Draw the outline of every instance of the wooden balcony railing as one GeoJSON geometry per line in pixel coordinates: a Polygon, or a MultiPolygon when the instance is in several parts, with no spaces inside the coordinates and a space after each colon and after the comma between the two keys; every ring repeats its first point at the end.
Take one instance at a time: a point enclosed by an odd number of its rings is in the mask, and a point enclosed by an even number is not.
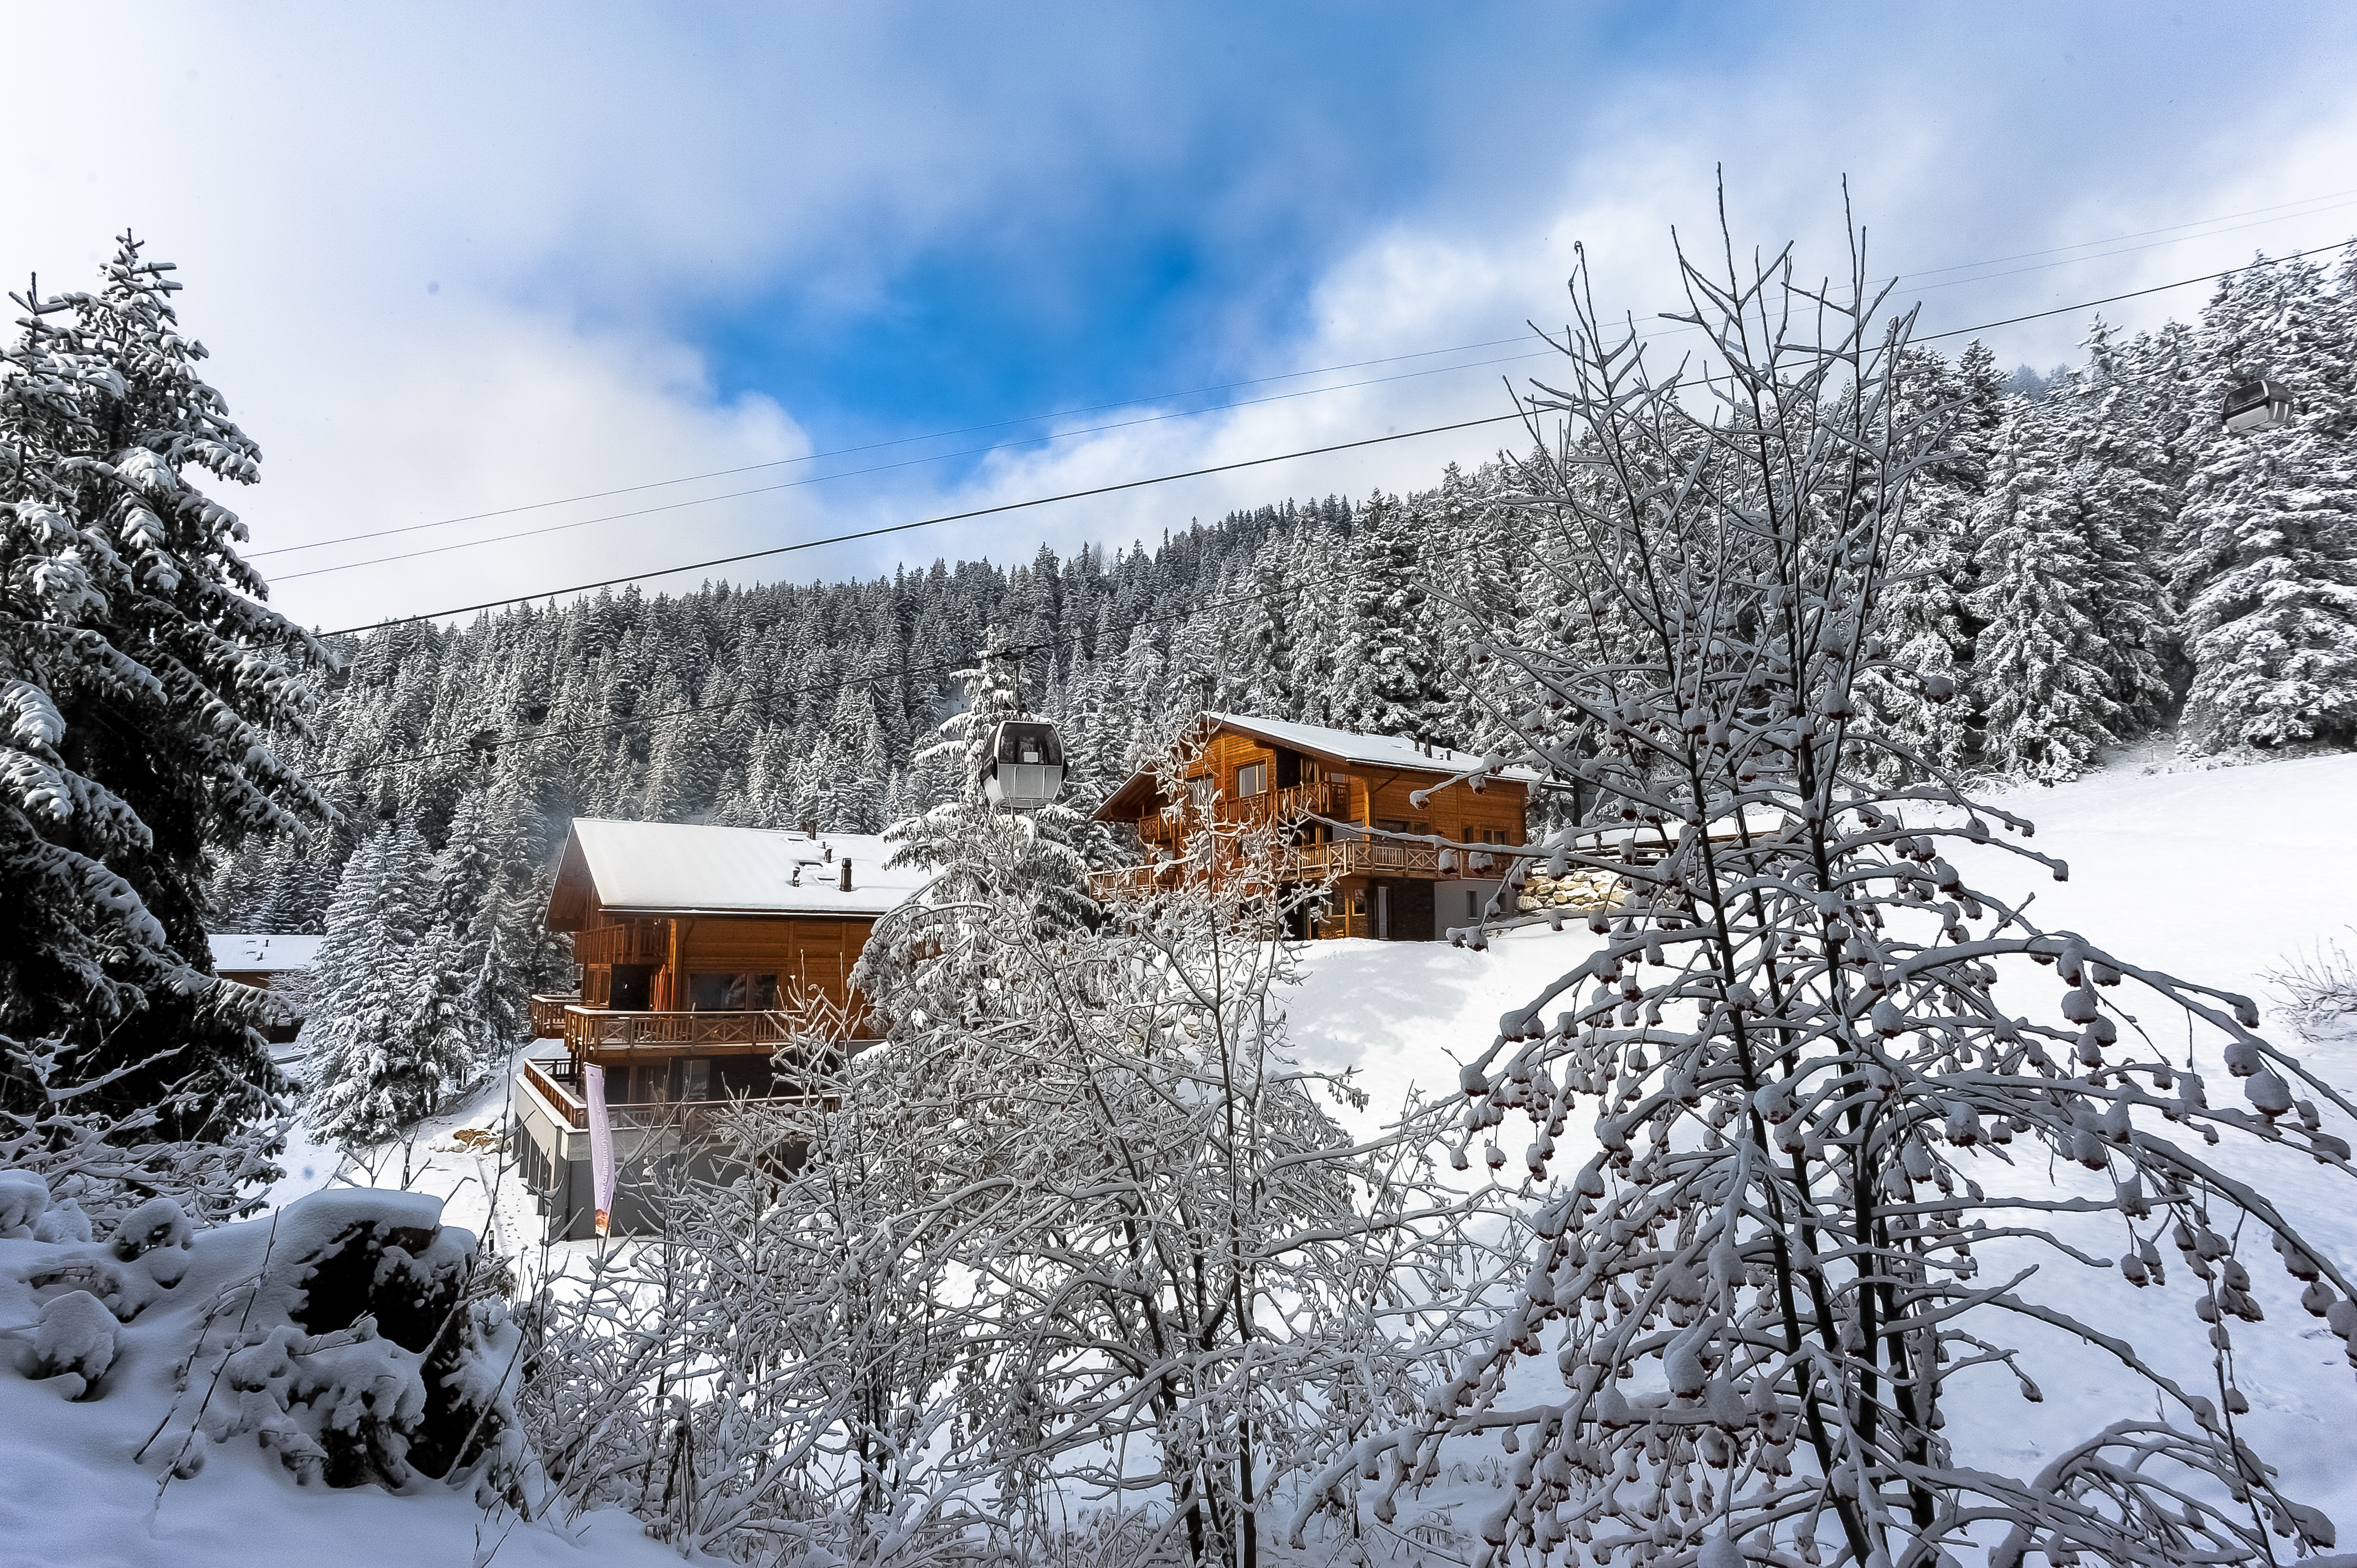
{"type": "Polygon", "coordinates": [[[582,999],[578,993],[547,995],[535,993],[531,998],[531,1023],[533,1038],[563,1039],[565,1031],[565,1013],[567,1008],[581,1004],[582,999]]]}
{"type": "MultiPolygon", "coordinates": [[[[1376,839],[1350,839],[1279,848],[1272,867],[1278,881],[1288,884],[1318,883],[1355,875],[1428,880],[1495,872],[1478,864],[1492,858],[1480,850],[1445,852],[1432,843],[1376,839]],[[1445,870],[1440,863],[1444,853],[1452,854],[1451,865],[1445,870]],[[1471,869],[1458,869],[1472,862],[1471,869]]],[[[1167,860],[1144,865],[1092,874],[1092,891],[1102,897],[1137,891],[1175,881],[1184,872],[1185,862],[1167,860]]]]}
{"type": "MultiPolygon", "coordinates": [[[[833,1110],[840,1108],[840,1095],[802,1095],[733,1098],[715,1101],[608,1103],[608,1124],[618,1133],[676,1130],[691,1139],[709,1136],[720,1113],[731,1110],[799,1106],[833,1110]]],[[[576,1067],[571,1060],[524,1059],[521,1077],[573,1132],[587,1132],[588,1113],[576,1067]]]]}
{"type": "Polygon", "coordinates": [[[780,1011],[705,1012],[623,1011],[588,1008],[576,1004],[565,1008],[563,1037],[573,1055],[657,1048],[671,1054],[691,1047],[727,1047],[738,1049],[780,1046],[796,1037],[802,1020],[794,1014],[780,1011]]]}
{"type": "Polygon", "coordinates": [[[1350,786],[1321,780],[1268,790],[1257,795],[1222,800],[1217,807],[1221,822],[1236,823],[1289,820],[1306,816],[1348,817],[1351,808],[1350,786]]]}
{"type": "Polygon", "coordinates": [[[608,965],[662,964],[666,961],[668,944],[662,924],[654,921],[638,921],[576,932],[573,938],[575,961],[580,964],[608,965]]]}

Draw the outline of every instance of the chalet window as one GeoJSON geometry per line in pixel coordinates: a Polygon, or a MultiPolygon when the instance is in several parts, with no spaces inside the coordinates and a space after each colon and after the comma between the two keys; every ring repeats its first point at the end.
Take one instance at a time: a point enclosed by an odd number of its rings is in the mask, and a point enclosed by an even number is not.
{"type": "Polygon", "coordinates": [[[784,1092],[778,1082],[772,1064],[768,1058],[755,1055],[723,1057],[717,1062],[718,1091],[712,1098],[767,1098],[784,1092]]]}
{"type": "Polygon", "coordinates": [[[1208,815],[1212,808],[1216,792],[1216,780],[1211,776],[1207,775],[1189,779],[1189,789],[1193,807],[1199,814],[1208,815]]]}
{"type": "Polygon", "coordinates": [[[611,967],[608,986],[607,1004],[618,1011],[640,1011],[649,1008],[652,966],[641,964],[629,965],[618,964],[611,967]]]}
{"type": "Polygon", "coordinates": [[[1411,826],[1407,821],[1396,819],[1378,819],[1375,824],[1377,830],[1385,832],[1406,833],[1411,826]]]}
{"type": "Polygon", "coordinates": [[[726,972],[694,972],[689,976],[688,1003],[691,1011],[765,1011],[777,1006],[777,978],[774,973],[726,972]]]}
{"type": "Polygon", "coordinates": [[[1240,799],[1265,794],[1268,787],[1268,764],[1265,761],[1256,761],[1240,767],[1237,775],[1237,793],[1240,799]]]}
{"type": "Polygon", "coordinates": [[[1467,918],[1469,921],[1478,921],[1480,917],[1480,897],[1479,890],[1468,888],[1466,892],[1467,910],[1467,918]]]}
{"type": "Polygon", "coordinates": [[[1507,830],[1501,828],[1484,828],[1479,830],[1474,842],[1493,844],[1505,844],[1510,842],[1507,830]]]}
{"type": "Polygon", "coordinates": [[[712,1063],[710,1058],[684,1058],[681,1064],[681,1085],[679,1097],[683,1101],[694,1102],[708,1101],[714,1098],[712,1091],[712,1063]]]}

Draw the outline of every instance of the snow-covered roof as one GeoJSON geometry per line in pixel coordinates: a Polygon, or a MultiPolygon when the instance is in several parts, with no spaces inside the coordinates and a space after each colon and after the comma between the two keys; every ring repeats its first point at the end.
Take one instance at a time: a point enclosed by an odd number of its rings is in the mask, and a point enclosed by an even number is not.
{"type": "MultiPolygon", "coordinates": [[[[1222,725],[1253,735],[1282,746],[1351,764],[1453,775],[1478,768],[1480,757],[1437,746],[1426,749],[1413,740],[1247,715],[1207,711],[1200,716],[1203,723],[1222,725]]],[[[1512,767],[1500,770],[1494,777],[1527,783],[1541,781],[1542,775],[1527,768],[1512,767]]]]}
{"type": "Polygon", "coordinates": [[[214,971],[274,972],[311,969],[322,937],[315,935],[262,934],[208,934],[214,971]]]}
{"type": "Polygon", "coordinates": [[[909,898],[930,876],[921,870],[887,868],[893,848],[877,835],[834,834],[812,838],[799,832],[747,828],[581,818],[574,820],[551,902],[549,925],[554,930],[578,929],[591,912],[657,914],[705,913],[822,915],[872,917],[888,911],[909,898]],[[841,864],[853,863],[852,890],[841,888],[841,864]]]}

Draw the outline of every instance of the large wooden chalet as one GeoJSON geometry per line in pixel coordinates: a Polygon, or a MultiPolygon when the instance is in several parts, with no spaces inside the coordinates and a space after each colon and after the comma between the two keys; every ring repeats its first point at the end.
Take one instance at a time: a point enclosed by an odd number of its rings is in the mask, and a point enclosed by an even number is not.
{"type": "Polygon", "coordinates": [[[557,1238],[584,1238],[592,1231],[586,1066],[600,1066],[622,1175],[613,1218],[616,1230],[640,1229],[648,1217],[642,1189],[671,1162],[709,1160],[711,1115],[731,1100],[802,1101],[817,1077],[866,1042],[869,1019],[850,977],[877,918],[909,897],[922,875],[886,868],[889,847],[875,837],[579,818],[565,841],[545,919],[549,930],[571,934],[581,983],[577,994],[533,998],[533,1034],[544,1046],[526,1054],[514,1099],[526,1175],[557,1238]],[[817,1036],[822,1055],[799,1069],[774,1062],[781,1048],[817,1036]]]}
{"type": "Polygon", "coordinates": [[[1479,764],[1472,756],[1405,739],[1224,713],[1204,713],[1190,731],[1182,800],[1168,799],[1157,774],[1141,771],[1116,791],[1097,812],[1098,820],[1134,826],[1147,864],[1101,878],[1102,890],[1153,880],[1162,865],[1185,854],[1187,838],[1205,822],[1274,822],[1285,829],[1277,875],[1288,884],[1331,886],[1321,908],[1304,915],[1293,934],[1299,937],[1431,940],[1451,925],[1471,924],[1498,888],[1504,857],[1483,853],[1482,845],[1523,845],[1533,773],[1516,768],[1481,782],[1438,786],[1479,764]],[[1420,807],[1411,797],[1433,790],[1420,807]]]}

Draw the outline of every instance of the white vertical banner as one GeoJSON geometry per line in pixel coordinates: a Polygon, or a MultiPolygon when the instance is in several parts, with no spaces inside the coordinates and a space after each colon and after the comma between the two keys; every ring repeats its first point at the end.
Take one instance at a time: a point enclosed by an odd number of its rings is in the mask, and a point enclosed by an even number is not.
{"type": "Polygon", "coordinates": [[[605,1073],[601,1065],[590,1062],[582,1069],[587,1101],[595,1212],[595,1233],[602,1238],[608,1234],[616,1172],[614,1145],[605,1091],[605,1073]]]}

